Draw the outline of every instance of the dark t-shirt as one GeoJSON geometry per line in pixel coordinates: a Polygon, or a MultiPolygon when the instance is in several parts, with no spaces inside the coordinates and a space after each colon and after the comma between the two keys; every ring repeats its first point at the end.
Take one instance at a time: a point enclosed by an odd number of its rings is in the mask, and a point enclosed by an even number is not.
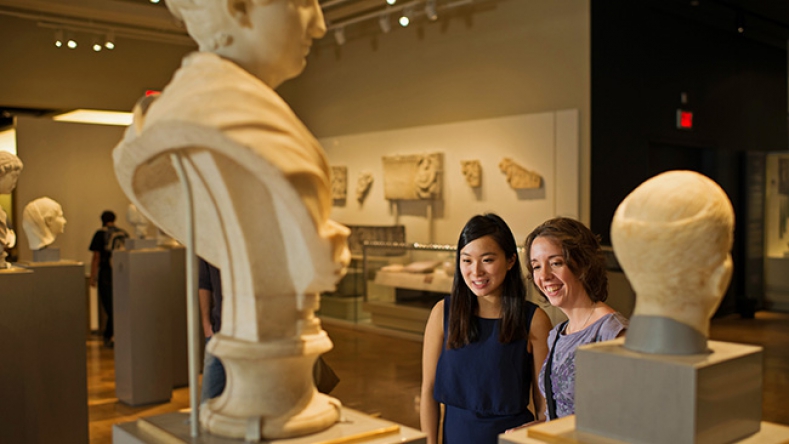
{"type": "Polygon", "coordinates": [[[99,268],[99,272],[111,270],[111,249],[107,245],[111,236],[115,232],[123,233],[128,238],[128,234],[123,229],[113,226],[108,227],[104,227],[96,231],[89,246],[89,251],[99,252],[100,257],[99,268]]]}
{"type": "Polygon", "coordinates": [[[219,269],[199,257],[198,267],[199,271],[199,289],[203,289],[212,291],[212,300],[210,318],[213,332],[218,332],[221,327],[221,317],[222,291],[220,273],[219,269]]]}

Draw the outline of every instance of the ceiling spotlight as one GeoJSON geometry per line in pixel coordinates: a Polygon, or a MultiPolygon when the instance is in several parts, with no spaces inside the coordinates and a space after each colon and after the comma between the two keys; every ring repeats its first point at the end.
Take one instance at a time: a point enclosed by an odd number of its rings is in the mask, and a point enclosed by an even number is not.
{"type": "Polygon", "coordinates": [[[115,48],[114,39],[114,33],[113,31],[109,31],[106,36],[104,46],[106,49],[111,50],[115,48]]]}
{"type": "Polygon", "coordinates": [[[738,12],[737,17],[737,32],[741,34],[744,33],[745,27],[745,19],[743,14],[738,12]]]}
{"type": "Polygon", "coordinates": [[[150,3],[157,4],[161,1],[159,0],[150,0],[150,3]]]}
{"type": "Polygon", "coordinates": [[[94,37],[92,40],[92,50],[95,52],[99,52],[103,49],[103,45],[99,42],[98,38],[94,37]]]}
{"type": "Polygon", "coordinates": [[[66,43],[66,46],[70,49],[76,49],[78,45],[77,41],[72,37],[69,37],[66,43]]]}
{"type": "Polygon", "coordinates": [[[63,46],[63,41],[64,39],[62,30],[56,30],[54,40],[54,45],[59,48],[63,46]]]}
{"type": "Polygon", "coordinates": [[[382,14],[379,18],[379,24],[381,29],[383,33],[387,33],[391,31],[391,23],[389,14],[382,14]]]}
{"type": "Polygon", "coordinates": [[[394,5],[396,2],[396,0],[386,0],[386,3],[389,5],[394,5]]]}
{"type": "Polygon", "coordinates": [[[410,24],[411,18],[412,13],[410,8],[406,8],[404,11],[403,15],[399,18],[398,22],[402,27],[406,27],[410,24]]]}
{"type": "Polygon", "coordinates": [[[436,0],[428,0],[426,3],[425,8],[425,12],[426,16],[430,21],[434,21],[438,19],[438,17],[436,7],[436,0]]]}
{"type": "Polygon", "coordinates": [[[337,44],[341,46],[342,45],[346,42],[346,38],[344,32],[344,28],[337,28],[334,33],[334,36],[337,44]]]}

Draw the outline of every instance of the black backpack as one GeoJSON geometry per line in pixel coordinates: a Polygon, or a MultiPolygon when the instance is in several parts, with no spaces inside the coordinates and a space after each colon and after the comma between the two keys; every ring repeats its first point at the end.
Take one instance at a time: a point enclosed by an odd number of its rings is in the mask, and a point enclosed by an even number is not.
{"type": "Polygon", "coordinates": [[[125,249],[125,240],[129,237],[128,233],[124,230],[120,228],[114,227],[105,227],[105,251],[120,250],[125,249]]]}

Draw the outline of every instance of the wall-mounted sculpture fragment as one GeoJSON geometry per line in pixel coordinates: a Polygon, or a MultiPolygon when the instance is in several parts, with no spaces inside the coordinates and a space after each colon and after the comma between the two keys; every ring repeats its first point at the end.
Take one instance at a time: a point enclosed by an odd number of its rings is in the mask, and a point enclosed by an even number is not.
{"type": "Polygon", "coordinates": [[[462,173],[468,185],[473,188],[481,187],[481,176],[482,172],[480,160],[460,160],[462,173]]]}
{"type": "Polygon", "coordinates": [[[334,200],[345,200],[347,196],[347,166],[332,166],[331,168],[330,175],[332,198],[334,200]]]}
{"type": "Polygon", "coordinates": [[[437,199],[441,198],[443,171],[443,153],[386,156],[382,157],[384,170],[384,193],[386,199],[397,200],[416,200],[437,199]]]}
{"type": "Polygon", "coordinates": [[[540,175],[525,168],[519,165],[509,158],[504,158],[499,164],[500,170],[506,175],[507,181],[511,188],[516,189],[531,189],[540,188],[542,180],[540,175]]]}
{"type": "Polygon", "coordinates": [[[357,200],[360,204],[364,201],[368,194],[374,179],[371,172],[366,171],[362,171],[357,180],[356,192],[356,196],[357,200]]]}

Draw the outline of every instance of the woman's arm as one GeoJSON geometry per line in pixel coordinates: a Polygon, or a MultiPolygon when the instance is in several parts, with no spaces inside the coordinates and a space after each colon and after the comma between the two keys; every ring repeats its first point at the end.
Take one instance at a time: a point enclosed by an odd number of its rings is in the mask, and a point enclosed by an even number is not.
{"type": "Polygon", "coordinates": [[[439,421],[439,404],[434,400],[433,391],[435,381],[437,364],[442,350],[444,337],[443,324],[444,301],[439,301],[432,310],[425,329],[423,346],[422,381],[420,403],[420,421],[421,429],[427,436],[427,444],[437,444],[439,421]]]}
{"type": "Polygon", "coordinates": [[[548,335],[552,327],[551,322],[547,315],[541,308],[537,308],[533,316],[529,333],[529,351],[531,352],[533,365],[532,374],[532,394],[535,410],[535,420],[540,421],[545,421],[545,399],[539,387],[539,374],[546,359],[548,352],[548,335]]]}

